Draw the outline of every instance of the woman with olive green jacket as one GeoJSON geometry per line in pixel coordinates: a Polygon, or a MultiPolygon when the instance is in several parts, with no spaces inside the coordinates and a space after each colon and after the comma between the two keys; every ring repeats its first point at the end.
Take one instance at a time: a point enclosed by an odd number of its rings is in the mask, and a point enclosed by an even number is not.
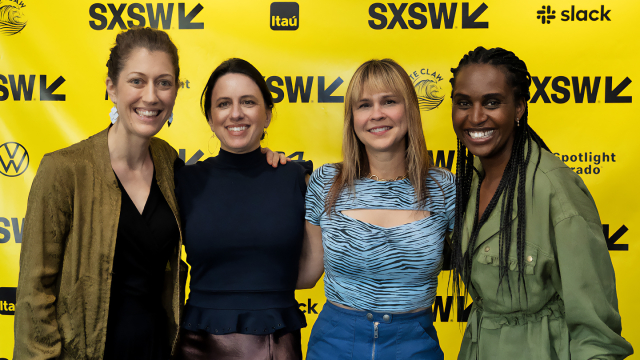
{"type": "MultiPolygon", "coordinates": [[[[509,256],[509,278],[499,285],[499,245],[500,211],[493,211],[479,231],[472,254],[471,285],[467,284],[473,303],[458,360],[475,359],[507,360],[518,359],[621,359],[633,353],[631,345],[620,336],[622,329],[617,300],[614,271],[602,230],[596,204],[580,177],[555,156],[533,143],[531,147],[531,159],[526,170],[526,217],[525,276],[518,292],[518,270],[515,240],[517,227],[513,225],[513,242],[509,256]],[[533,176],[539,154],[541,158],[533,182],[533,176]]],[[[479,177],[474,175],[470,189],[469,200],[463,225],[462,251],[467,253],[469,237],[473,227],[479,177]]],[[[477,157],[474,165],[482,177],[484,172],[477,157]]],[[[515,206],[511,218],[517,222],[515,206]]]]}
{"type": "MultiPolygon", "coordinates": [[[[15,317],[15,338],[14,359],[102,359],[104,354],[113,274],[114,254],[122,200],[122,192],[112,168],[107,140],[108,129],[79,143],[44,156],[32,185],[28,202],[20,261],[20,270],[15,317]]],[[[180,313],[184,303],[184,287],[186,280],[186,265],[180,259],[181,237],[176,242],[164,275],[162,303],[168,319],[170,345],[176,345],[180,313]]],[[[163,140],[151,137],[149,147],[155,168],[156,181],[179,225],[180,218],[174,193],[174,162],[178,157],[176,151],[163,140]]]]}

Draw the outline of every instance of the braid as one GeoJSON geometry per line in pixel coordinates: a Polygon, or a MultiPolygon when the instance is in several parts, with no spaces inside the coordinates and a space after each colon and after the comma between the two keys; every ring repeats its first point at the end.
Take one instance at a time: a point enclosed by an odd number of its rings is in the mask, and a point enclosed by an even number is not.
{"type": "MultiPolygon", "coordinates": [[[[452,68],[453,77],[450,81],[453,89],[458,72],[465,66],[472,64],[491,64],[505,72],[508,83],[514,91],[514,99],[525,101],[525,110],[516,129],[510,158],[506,166],[501,180],[494,194],[478,222],[476,214],[466,213],[472,182],[474,168],[473,163],[474,157],[458,138],[458,158],[456,166],[456,200],[454,232],[452,238],[452,271],[454,292],[460,295],[460,281],[465,282],[465,303],[471,278],[471,273],[476,242],[480,228],[499,204],[500,208],[499,253],[499,290],[505,280],[511,296],[512,291],[509,279],[510,262],[509,258],[512,242],[512,229],[515,221],[516,225],[516,252],[518,279],[518,293],[525,279],[526,209],[526,171],[531,157],[532,143],[536,144],[539,148],[549,150],[545,143],[528,124],[528,108],[527,103],[530,98],[531,77],[524,62],[511,52],[500,48],[487,49],[479,47],[464,56],[456,68],[452,68]],[[462,252],[462,243],[463,223],[466,216],[476,216],[465,253],[462,252]],[[514,204],[517,217],[513,220],[514,204]]],[[[535,181],[535,176],[541,157],[539,153],[534,173],[532,189],[535,181]]],[[[479,202],[479,188],[477,192],[476,207],[479,202]]],[[[478,173],[480,184],[484,178],[478,173]]],[[[526,286],[524,289],[526,299],[526,286]]]]}

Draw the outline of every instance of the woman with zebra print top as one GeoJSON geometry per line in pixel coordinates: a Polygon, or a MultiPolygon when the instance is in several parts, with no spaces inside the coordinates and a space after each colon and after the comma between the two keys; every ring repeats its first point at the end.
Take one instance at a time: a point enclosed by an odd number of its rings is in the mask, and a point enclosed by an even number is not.
{"type": "Polygon", "coordinates": [[[314,326],[308,345],[307,359],[444,359],[431,318],[431,309],[436,293],[438,275],[442,267],[445,235],[453,229],[455,186],[453,175],[445,170],[432,167],[427,151],[416,93],[409,77],[402,67],[392,60],[370,60],[358,68],[349,85],[345,99],[345,116],[343,146],[344,162],[325,165],[315,171],[311,177],[306,197],[306,237],[304,241],[297,288],[312,288],[323,272],[327,301],[314,326]]]}

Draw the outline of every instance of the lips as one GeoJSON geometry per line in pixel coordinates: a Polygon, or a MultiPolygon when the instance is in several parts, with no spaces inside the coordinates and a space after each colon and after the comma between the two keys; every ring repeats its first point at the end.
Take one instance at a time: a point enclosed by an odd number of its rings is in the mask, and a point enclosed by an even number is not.
{"type": "Polygon", "coordinates": [[[380,134],[385,132],[391,129],[393,127],[387,126],[380,126],[368,130],[368,132],[372,133],[373,134],[380,134]]]}
{"type": "Polygon", "coordinates": [[[159,110],[146,109],[136,108],[135,111],[139,116],[149,118],[153,118],[159,115],[161,111],[159,110]]]}
{"type": "Polygon", "coordinates": [[[469,137],[473,140],[479,141],[486,140],[491,138],[495,132],[495,130],[493,129],[475,129],[473,130],[465,130],[465,131],[469,137]]]}

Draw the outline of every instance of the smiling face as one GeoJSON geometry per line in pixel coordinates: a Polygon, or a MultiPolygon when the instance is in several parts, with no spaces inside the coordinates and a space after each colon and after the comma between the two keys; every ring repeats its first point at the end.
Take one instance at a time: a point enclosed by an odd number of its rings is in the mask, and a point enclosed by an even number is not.
{"type": "Polygon", "coordinates": [[[405,153],[406,135],[408,130],[408,126],[405,114],[405,108],[404,99],[399,95],[389,91],[374,92],[366,84],[360,98],[355,101],[353,107],[353,124],[356,135],[360,141],[364,144],[368,154],[379,152],[392,152],[399,151],[405,153]]]}
{"type": "Polygon", "coordinates": [[[212,130],[219,139],[223,150],[239,154],[250,152],[258,148],[263,132],[269,125],[271,118],[271,111],[266,108],[263,97],[257,84],[248,76],[235,73],[228,73],[218,79],[212,91],[211,112],[209,123],[212,130]]]}
{"type": "Polygon", "coordinates": [[[177,93],[177,80],[174,76],[175,72],[169,54],[161,51],[151,52],[143,47],[132,50],[126,63],[119,75],[118,81],[115,85],[111,79],[107,78],[107,90],[118,111],[118,119],[117,126],[122,126],[131,134],[142,137],[149,138],[158,133],[172,112],[177,93]]]}
{"type": "Polygon", "coordinates": [[[478,156],[481,160],[488,159],[501,159],[505,161],[509,160],[515,134],[516,120],[521,118],[525,109],[524,100],[515,100],[513,89],[508,83],[505,73],[495,66],[487,64],[472,64],[462,68],[456,76],[452,99],[452,118],[454,130],[458,137],[474,156],[478,156]]]}

